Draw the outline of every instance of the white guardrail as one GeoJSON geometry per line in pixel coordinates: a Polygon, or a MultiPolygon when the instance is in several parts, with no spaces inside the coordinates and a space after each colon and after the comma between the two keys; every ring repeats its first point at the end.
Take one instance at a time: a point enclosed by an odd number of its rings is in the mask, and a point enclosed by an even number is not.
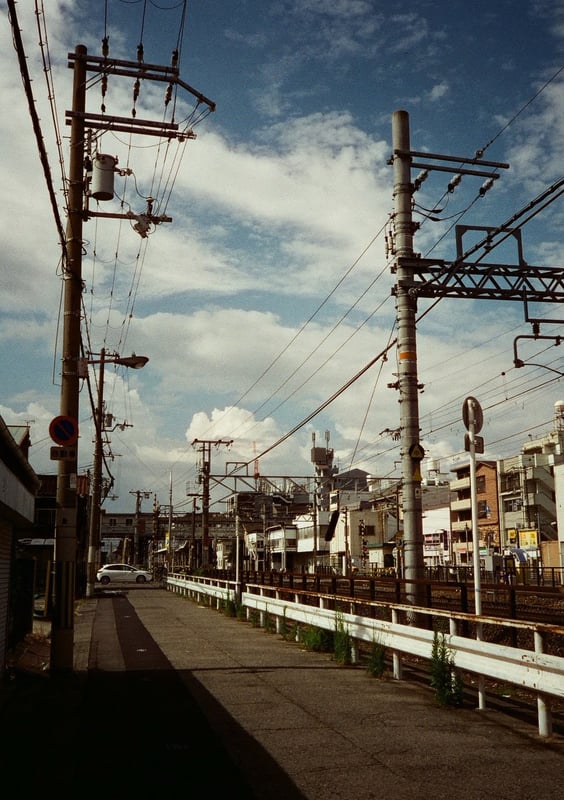
{"type": "MultiPolygon", "coordinates": [[[[253,612],[259,612],[260,625],[264,626],[266,615],[275,616],[277,633],[281,630],[283,620],[290,620],[305,625],[335,631],[338,620],[353,640],[380,644],[392,653],[394,678],[400,680],[402,676],[402,653],[431,660],[434,635],[433,630],[415,626],[418,616],[448,618],[450,631],[445,637],[445,643],[453,656],[455,668],[478,675],[479,681],[479,708],[485,708],[485,693],[483,682],[484,677],[506,682],[537,694],[538,734],[543,737],[552,735],[551,700],[564,700],[564,657],[543,653],[544,639],[548,634],[564,636],[564,627],[463,613],[331,595],[325,595],[303,590],[247,584],[238,601],[246,610],[247,618],[253,612]],[[534,651],[485,641],[459,635],[458,628],[465,622],[472,623],[479,633],[483,625],[530,632],[533,636],[534,651]],[[385,607],[391,611],[391,621],[375,619],[358,614],[356,608],[385,607]],[[409,624],[398,621],[408,613],[409,624]],[[314,598],[318,605],[312,605],[314,598]]],[[[218,608],[229,600],[234,601],[238,594],[236,582],[203,577],[173,574],[167,578],[167,590],[201,600],[203,596],[215,600],[218,608]]],[[[358,654],[353,643],[353,663],[358,654]]]]}

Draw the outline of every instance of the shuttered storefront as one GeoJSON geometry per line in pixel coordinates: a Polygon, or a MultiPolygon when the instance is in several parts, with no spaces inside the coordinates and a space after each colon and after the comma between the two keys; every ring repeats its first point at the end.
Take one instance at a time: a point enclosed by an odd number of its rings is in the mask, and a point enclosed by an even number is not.
{"type": "Polygon", "coordinates": [[[8,606],[10,579],[10,570],[12,551],[12,526],[4,520],[0,519],[0,675],[4,672],[7,654],[8,624],[8,606]]]}

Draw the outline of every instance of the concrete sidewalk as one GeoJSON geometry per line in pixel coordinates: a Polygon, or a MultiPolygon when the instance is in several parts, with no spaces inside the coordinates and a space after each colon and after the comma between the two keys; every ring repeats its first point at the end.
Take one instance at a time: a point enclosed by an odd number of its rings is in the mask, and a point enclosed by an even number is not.
{"type": "Polygon", "coordinates": [[[362,667],[339,667],[328,655],[309,652],[277,636],[160,589],[140,589],[81,602],[78,606],[75,630],[75,673],[70,680],[37,677],[33,686],[22,683],[0,707],[0,774],[10,782],[19,777],[20,788],[52,788],[115,796],[148,796],[158,790],[181,790],[190,797],[227,795],[231,798],[342,800],[371,798],[405,800],[436,798],[516,800],[561,800],[564,739],[540,740],[535,729],[498,712],[437,707],[431,690],[412,683],[373,679],[362,667]],[[33,751],[34,774],[16,766],[33,751]]]}

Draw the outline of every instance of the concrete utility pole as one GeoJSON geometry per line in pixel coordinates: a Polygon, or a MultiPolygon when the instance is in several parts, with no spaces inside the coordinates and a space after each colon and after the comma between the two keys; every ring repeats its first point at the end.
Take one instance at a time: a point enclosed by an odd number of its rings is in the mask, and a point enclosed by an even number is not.
{"type": "MultiPolygon", "coordinates": [[[[123,213],[107,213],[88,210],[85,169],[85,131],[108,130],[181,140],[195,137],[193,131],[180,131],[178,123],[137,119],[134,113],[129,117],[116,117],[105,114],[87,114],[86,109],[87,73],[109,75],[167,84],[167,95],[175,86],[182,88],[213,112],[216,104],[181,80],[175,56],[171,67],[112,59],[106,53],[101,57],[89,57],[85,45],[77,45],[74,52],[68,54],[69,65],[73,70],[72,110],[65,113],[71,127],[66,246],[67,258],[63,265],[64,289],[64,318],[62,342],[62,365],[60,411],[60,421],[68,434],[69,429],[75,433],[75,441],[65,440],[67,445],[75,444],[78,433],[79,399],[79,362],[81,351],[81,324],[83,221],[92,217],[137,220],[134,229],[145,238],[151,226],[172,221],[169,217],[152,215],[152,204],[148,200],[145,214],[123,213]]],[[[54,672],[72,671],[74,662],[74,606],[76,587],[77,516],[77,448],[69,447],[64,456],[58,453],[59,465],[58,471],[50,668],[54,672]]],[[[112,194],[105,189],[96,199],[103,200],[111,199],[112,194]]]]}
{"type": "Polygon", "coordinates": [[[202,484],[202,566],[206,567],[209,563],[209,547],[210,543],[209,528],[210,481],[211,469],[211,445],[218,447],[222,445],[231,446],[233,440],[202,440],[196,439],[192,442],[192,446],[199,444],[202,457],[200,469],[200,477],[202,484]]]}
{"type": "MultiPolygon", "coordinates": [[[[95,441],[92,488],[90,509],[88,554],[87,559],[87,572],[86,597],[92,597],[94,592],[96,573],[99,566],[100,536],[100,524],[102,497],[102,469],[104,457],[103,446],[103,433],[108,430],[105,426],[104,401],[104,387],[105,365],[109,363],[139,369],[143,368],[149,359],[144,356],[138,356],[134,354],[128,357],[121,357],[117,354],[107,354],[106,349],[102,348],[98,359],[84,359],[86,370],[88,364],[99,364],[98,391],[95,413],[95,441]]],[[[126,424],[114,426],[123,429],[128,426],[126,424]]]]}
{"type": "Polygon", "coordinates": [[[140,562],[139,530],[140,522],[141,504],[143,498],[147,499],[151,497],[151,493],[149,491],[137,490],[133,490],[128,492],[136,497],[134,528],[133,565],[138,566],[140,562]]]}
{"type": "MultiPolygon", "coordinates": [[[[64,265],[64,320],[63,324],[60,414],[77,423],[79,414],[79,362],[81,343],[81,320],[84,170],[84,115],[86,91],[86,67],[82,58],[86,53],[86,48],[78,44],[74,63],[72,108],[75,112],[71,124],[67,227],[66,232],[67,261],[64,265]]],[[[77,514],[77,476],[78,466],[76,447],[67,459],[59,461],[58,467],[53,600],[51,638],[50,668],[52,672],[72,671],[74,655],[74,606],[76,586],[77,514]]]]}
{"type": "Polygon", "coordinates": [[[413,246],[412,193],[409,118],[407,112],[399,110],[393,116],[394,227],[397,264],[396,292],[398,381],[400,414],[404,533],[403,543],[404,573],[408,603],[419,606],[425,604],[423,540],[420,460],[425,455],[419,443],[420,429],[419,424],[416,331],[416,319],[417,301],[410,293],[413,277],[413,267],[405,265],[400,259],[414,260],[413,246]]]}
{"type": "Polygon", "coordinates": [[[172,470],[170,470],[169,479],[169,498],[168,521],[168,541],[167,564],[168,575],[171,575],[173,571],[174,561],[174,551],[173,528],[173,485],[172,470]]]}
{"type": "Polygon", "coordinates": [[[102,438],[103,432],[103,398],[105,355],[105,349],[101,348],[98,384],[98,392],[95,416],[95,443],[93,467],[93,477],[91,497],[89,527],[89,541],[87,563],[87,574],[86,597],[94,597],[94,591],[98,557],[100,545],[100,526],[102,482],[103,444],[102,438]]]}
{"type": "MultiPolygon", "coordinates": [[[[423,168],[419,182],[432,170],[456,173],[449,185],[449,191],[456,187],[462,175],[487,178],[478,193],[483,196],[499,177],[499,170],[509,168],[506,163],[481,160],[480,153],[471,158],[412,151],[410,147],[409,117],[406,111],[399,110],[393,113],[392,126],[395,213],[394,217],[396,286],[398,375],[400,414],[404,531],[404,576],[407,582],[407,600],[414,605],[425,606],[422,512],[420,463],[425,454],[419,440],[420,435],[418,401],[419,388],[417,370],[416,329],[417,296],[490,297],[494,299],[520,299],[527,294],[533,279],[529,276],[523,278],[523,261],[516,270],[517,282],[524,285],[524,291],[515,296],[515,289],[505,290],[510,277],[508,268],[488,268],[487,276],[475,265],[464,264],[461,244],[464,233],[471,229],[466,226],[457,226],[458,259],[446,270],[444,261],[422,258],[413,252],[412,196],[416,188],[411,179],[411,167],[423,168]],[[413,161],[413,157],[424,158],[424,162],[413,161]],[[503,280],[497,280],[496,273],[503,274],[503,280]]],[[[554,273],[541,277],[542,290],[547,291],[547,283],[554,284],[554,273]]],[[[488,237],[474,249],[485,246],[500,230],[486,229],[488,237]]],[[[508,233],[505,225],[502,233],[508,233]]]]}

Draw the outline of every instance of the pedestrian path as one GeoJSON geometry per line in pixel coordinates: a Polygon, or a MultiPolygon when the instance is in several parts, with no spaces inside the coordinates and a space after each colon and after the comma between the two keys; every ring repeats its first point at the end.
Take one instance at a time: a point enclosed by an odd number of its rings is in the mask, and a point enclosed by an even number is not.
{"type": "Polygon", "coordinates": [[[134,797],[181,792],[190,798],[225,796],[243,800],[368,800],[424,800],[456,797],[460,800],[560,800],[564,742],[561,738],[539,739],[536,729],[497,712],[437,707],[431,691],[414,683],[374,679],[361,667],[341,667],[329,655],[310,652],[273,634],[161,589],[141,589],[85,601],[78,606],[75,633],[75,676],[63,684],[43,677],[41,686],[14,693],[12,700],[0,705],[0,774],[11,781],[18,769],[16,763],[24,750],[34,749],[34,773],[18,768],[26,789],[57,788],[86,796],[134,797]]]}

